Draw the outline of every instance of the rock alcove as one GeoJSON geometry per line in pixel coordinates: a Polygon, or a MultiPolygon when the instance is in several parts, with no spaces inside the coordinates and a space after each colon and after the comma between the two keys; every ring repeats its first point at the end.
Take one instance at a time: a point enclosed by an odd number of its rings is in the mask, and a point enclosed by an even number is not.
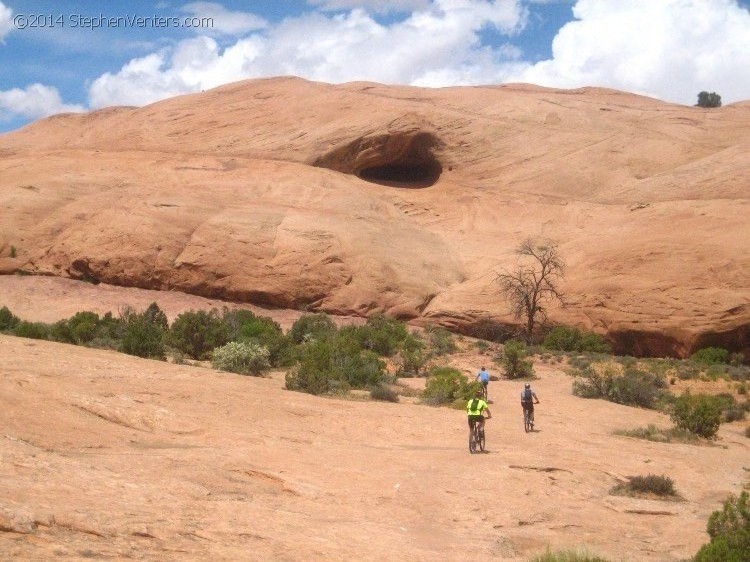
{"type": "Polygon", "coordinates": [[[438,138],[431,133],[420,131],[410,131],[362,137],[337,148],[316,160],[313,165],[355,175],[365,181],[387,186],[407,188],[425,188],[435,184],[442,174],[442,166],[434,152],[441,144],[438,138]]]}

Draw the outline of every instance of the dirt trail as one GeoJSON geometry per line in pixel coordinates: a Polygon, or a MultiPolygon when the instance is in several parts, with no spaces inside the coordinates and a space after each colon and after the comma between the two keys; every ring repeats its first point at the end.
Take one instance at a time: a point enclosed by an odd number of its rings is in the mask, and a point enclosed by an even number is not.
{"type": "Polygon", "coordinates": [[[467,450],[467,430],[463,412],[406,403],[397,404],[315,397],[283,390],[283,373],[259,379],[135,358],[113,352],[0,336],[0,428],[0,491],[0,559],[107,558],[175,560],[474,560],[478,557],[521,561],[545,549],[583,545],[614,560],[680,560],[692,555],[705,540],[705,520],[729,492],[738,492],[748,477],[750,443],[739,424],[722,426],[718,447],[652,443],[611,435],[614,429],[669,423],[663,414],[572,397],[569,377],[549,367],[539,366],[537,430],[524,435],[515,382],[491,382],[492,418],[487,427],[489,453],[471,456],[467,450]],[[611,496],[607,491],[626,475],[669,474],[685,501],[671,502],[611,496]]]}

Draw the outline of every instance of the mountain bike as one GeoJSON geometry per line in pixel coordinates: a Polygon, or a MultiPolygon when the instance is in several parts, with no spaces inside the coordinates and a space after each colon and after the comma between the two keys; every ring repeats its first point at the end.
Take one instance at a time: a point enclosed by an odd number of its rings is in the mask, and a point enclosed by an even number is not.
{"type": "Polygon", "coordinates": [[[525,432],[533,432],[534,428],[534,424],[533,411],[529,408],[524,408],[523,410],[524,420],[524,424],[525,432]]]}
{"type": "Polygon", "coordinates": [[[469,450],[472,455],[478,452],[483,452],[485,449],[485,434],[484,430],[479,430],[480,424],[475,422],[472,426],[470,434],[469,443],[469,450]]]}

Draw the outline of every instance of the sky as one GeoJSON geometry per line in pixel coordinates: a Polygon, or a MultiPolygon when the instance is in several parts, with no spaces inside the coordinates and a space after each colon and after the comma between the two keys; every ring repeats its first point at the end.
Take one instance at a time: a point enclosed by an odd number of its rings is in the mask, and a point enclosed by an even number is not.
{"type": "Polygon", "coordinates": [[[724,104],[750,99],[750,0],[326,0],[210,1],[134,0],[118,3],[108,1],[0,0],[0,131],[10,131],[42,117],[66,111],[88,111],[114,105],[146,105],[168,97],[204,90],[241,79],[288,75],[335,84],[361,80],[427,87],[499,84],[521,82],[560,88],[599,86],[628,91],[679,104],[695,105],[699,91],[718,92],[724,104]]]}

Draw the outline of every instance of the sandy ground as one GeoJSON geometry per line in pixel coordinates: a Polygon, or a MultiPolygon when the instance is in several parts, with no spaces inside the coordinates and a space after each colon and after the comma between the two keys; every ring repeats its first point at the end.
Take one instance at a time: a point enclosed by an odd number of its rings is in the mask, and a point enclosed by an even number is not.
{"type": "MultiPolygon", "coordinates": [[[[537,365],[537,432],[523,433],[517,382],[494,381],[489,389],[494,417],[487,425],[488,453],[469,455],[464,412],[403,402],[398,404],[310,396],[284,390],[281,371],[266,378],[251,378],[73,346],[0,336],[0,394],[3,406],[0,412],[0,558],[28,560],[75,559],[200,560],[463,560],[523,560],[546,549],[580,546],[615,560],[681,560],[693,554],[706,539],[705,520],[729,493],[740,491],[748,478],[750,442],[741,423],[722,426],[717,446],[661,444],[614,436],[613,430],[669,423],[663,414],[571,396],[569,377],[549,366],[537,365]],[[652,473],[672,477],[684,501],[645,500],[609,495],[610,488],[628,476],[652,473]]],[[[483,358],[464,354],[457,359],[468,367],[483,358]]]]}

